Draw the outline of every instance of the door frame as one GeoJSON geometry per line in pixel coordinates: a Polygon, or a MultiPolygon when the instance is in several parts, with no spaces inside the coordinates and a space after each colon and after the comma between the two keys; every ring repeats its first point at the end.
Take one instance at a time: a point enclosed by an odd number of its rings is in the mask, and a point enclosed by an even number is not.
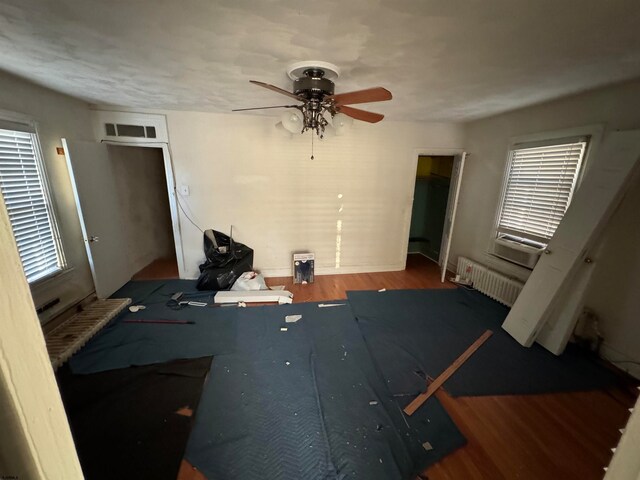
{"type": "Polygon", "coordinates": [[[178,201],[176,195],[176,187],[172,161],[168,143],[159,142],[153,143],[142,143],[123,141],[101,140],[102,144],[117,146],[139,147],[144,148],[158,148],[162,150],[164,167],[167,186],[174,242],[175,246],[179,277],[181,279],[185,278],[185,270],[184,257],[180,224],[179,210],[178,201]]]}
{"type": "Polygon", "coordinates": [[[408,203],[408,207],[406,212],[404,221],[405,225],[404,232],[401,238],[403,245],[401,246],[402,258],[401,263],[405,270],[407,260],[411,219],[413,207],[413,202],[415,194],[415,183],[419,156],[460,156],[467,151],[463,148],[431,148],[425,147],[413,150],[410,165],[411,169],[407,179],[407,189],[411,192],[408,203]]]}

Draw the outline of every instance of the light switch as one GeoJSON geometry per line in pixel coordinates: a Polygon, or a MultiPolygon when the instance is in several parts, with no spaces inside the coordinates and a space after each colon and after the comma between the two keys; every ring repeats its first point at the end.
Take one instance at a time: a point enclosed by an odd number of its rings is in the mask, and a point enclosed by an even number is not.
{"type": "Polygon", "coordinates": [[[190,190],[188,185],[181,185],[179,189],[182,196],[189,196],[190,194],[190,190]]]}

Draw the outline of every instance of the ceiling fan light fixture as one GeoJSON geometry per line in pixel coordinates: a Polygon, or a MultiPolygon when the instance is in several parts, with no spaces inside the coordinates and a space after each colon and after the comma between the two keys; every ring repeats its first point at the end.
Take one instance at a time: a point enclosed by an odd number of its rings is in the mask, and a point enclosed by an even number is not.
{"type": "Polygon", "coordinates": [[[284,112],[281,117],[281,121],[282,125],[285,129],[291,133],[301,133],[304,127],[303,121],[304,119],[302,112],[296,109],[291,109],[284,112]]]}
{"type": "Polygon", "coordinates": [[[286,129],[285,128],[281,120],[279,122],[275,124],[275,127],[278,132],[279,133],[286,137],[292,138],[291,137],[291,132],[286,129]]]}
{"type": "Polygon", "coordinates": [[[287,73],[293,81],[293,92],[260,81],[250,80],[251,83],[288,97],[300,103],[297,104],[235,109],[234,111],[262,110],[276,108],[290,109],[282,115],[281,120],[282,127],[292,134],[297,133],[301,134],[309,130],[322,140],[326,127],[335,128],[336,135],[342,135],[350,128],[354,119],[371,123],[377,123],[383,119],[384,115],[351,107],[350,105],[391,100],[392,96],[391,92],[382,87],[375,87],[357,91],[335,94],[334,89],[335,85],[332,79],[338,77],[340,72],[335,65],[319,61],[308,61],[297,63],[289,66],[287,73]]]}
{"type": "Polygon", "coordinates": [[[333,125],[336,136],[340,136],[345,134],[353,125],[353,119],[350,117],[342,113],[338,113],[333,116],[333,125]]]}

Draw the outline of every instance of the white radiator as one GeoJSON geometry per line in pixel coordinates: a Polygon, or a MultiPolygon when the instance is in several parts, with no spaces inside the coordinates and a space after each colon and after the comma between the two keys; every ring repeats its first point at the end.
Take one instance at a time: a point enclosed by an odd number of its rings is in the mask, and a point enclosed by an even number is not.
{"type": "Polygon", "coordinates": [[[45,340],[54,371],[77,351],[102,328],[128,306],[131,302],[130,298],[114,299],[97,300],[85,307],[85,309],[69,318],[46,334],[45,340]]]}
{"type": "Polygon", "coordinates": [[[512,306],[517,298],[523,287],[523,283],[517,280],[510,278],[503,274],[492,270],[485,266],[471,260],[465,257],[459,256],[457,266],[457,273],[462,278],[471,281],[473,288],[495,300],[508,306],[512,306]]]}

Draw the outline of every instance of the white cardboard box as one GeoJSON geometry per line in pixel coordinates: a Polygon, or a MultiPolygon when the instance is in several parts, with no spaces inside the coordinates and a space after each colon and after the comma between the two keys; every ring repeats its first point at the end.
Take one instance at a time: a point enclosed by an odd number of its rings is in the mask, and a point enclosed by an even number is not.
{"type": "Polygon", "coordinates": [[[314,272],[315,254],[310,252],[304,253],[293,253],[293,276],[294,284],[302,284],[313,283],[314,279],[314,272]]]}
{"type": "Polygon", "coordinates": [[[243,302],[247,303],[256,302],[266,302],[291,303],[293,296],[291,292],[284,290],[277,291],[267,290],[259,290],[257,291],[218,291],[214,297],[214,303],[234,303],[243,302]]]}

